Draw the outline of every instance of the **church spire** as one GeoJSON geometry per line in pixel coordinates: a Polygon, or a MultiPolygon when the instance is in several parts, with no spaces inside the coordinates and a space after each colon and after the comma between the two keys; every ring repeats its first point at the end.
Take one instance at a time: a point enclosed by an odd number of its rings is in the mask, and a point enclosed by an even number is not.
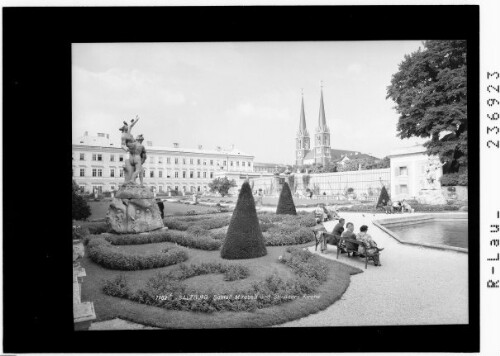
{"type": "Polygon", "coordinates": [[[308,135],[307,131],[305,118],[304,103],[303,90],[302,92],[301,109],[300,116],[299,133],[302,135],[308,135]]]}
{"type": "Polygon", "coordinates": [[[318,123],[318,131],[328,131],[328,128],[326,122],[326,118],[324,106],[323,93],[323,83],[321,80],[321,88],[320,105],[318,123]]]}

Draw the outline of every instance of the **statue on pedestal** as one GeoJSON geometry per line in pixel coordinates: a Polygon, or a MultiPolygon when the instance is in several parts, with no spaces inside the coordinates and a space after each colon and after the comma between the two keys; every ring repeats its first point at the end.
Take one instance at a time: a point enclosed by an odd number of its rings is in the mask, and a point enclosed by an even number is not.
{"type": "Polygon", "coordinates": [[[441,168],[444,164],[440,162],[439,158],[435,157],[431,157],[433,158],[429,158],[427,165],[425,169],[426,173],[426,185],[425,189],[439,189],[440,187],[439,181],[440,175],[440,170],[441,168]]]}
{"type": "Polygon", "coordinates": [[[143,185],[143,165],[147,158],[146,151],[142,143],[144,139],[141,133],[135,140],[130,131],[139,120],[139,116],[131,121],[130,127],[124,120],[124,125],[119,129],[122,133],[121,142],[122,149],[129,153],[129,157],[125,160],[124,173],[124,183],[120,186],[111,203],[107,215],[107,222],[113,231],[119,233],[137,233],[155,230],[164,227],[159,209],[154,198],[154,194],[143,185]],[[135,183],[138,176],[140,184],[135,183]]]}

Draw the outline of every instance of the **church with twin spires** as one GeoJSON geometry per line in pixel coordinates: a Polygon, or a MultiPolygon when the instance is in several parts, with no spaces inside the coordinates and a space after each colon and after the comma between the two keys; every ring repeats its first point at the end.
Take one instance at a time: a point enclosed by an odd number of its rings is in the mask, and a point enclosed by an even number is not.
{"type": "Polygon", "coordinates": [[[296,142],[296,165],[299,166],[316,164],[325,166],[328,163],[333,163],[348,158],[367,156],[355,151],[331,149],[330,144],[330,130],[326,123],[326,119],[323,96],[323,89],[321,86],[321,91],[318,122],[314,135],[314,146],[311,150],[311,139],[306,126],[304,103],[304,98],[302,93],[299,129],[297,133],[296,142]]]}

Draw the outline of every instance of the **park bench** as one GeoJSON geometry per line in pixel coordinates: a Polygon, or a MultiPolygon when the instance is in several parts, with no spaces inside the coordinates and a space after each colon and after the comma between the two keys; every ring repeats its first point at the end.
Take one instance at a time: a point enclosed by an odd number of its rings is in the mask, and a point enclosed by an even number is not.
{"type": "MultiPolygon", "coordinates": [[[[347,242],[353,245],[344,247],[349,256],[352,252],[353,256],[354,256],[355,251],[357,254],[358,252],[359,245],[363,244],[362,242],[354,239],[350,239],[345,237],[340,237],[337,241],[337,258],[338,260],[341,250],[340,246],[342,242],[347,242]]],[[[367,269],[368,261],[369,260],[373,260],[373,256],[367,256],[369,255],[358,254],[358,257],[366,259],[365,260],[365,269],[367,269]]]]}

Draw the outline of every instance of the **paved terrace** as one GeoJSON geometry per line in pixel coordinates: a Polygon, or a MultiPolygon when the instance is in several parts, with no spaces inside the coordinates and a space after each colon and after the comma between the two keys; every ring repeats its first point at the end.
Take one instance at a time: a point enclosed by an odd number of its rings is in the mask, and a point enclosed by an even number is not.
{"type": "MultiPolygon", "coordinates": [[[[368,226],[368,232],[379,245],[385,248],[381,255],[382,267],[375,267],[371,260],[368,265],[368,269],[364,270],[364,260],[359,258],[350,258],[345,254],[341,254],[338,261],[360,268],[365,272],[351,276],[351,283],[341,299],[325,310],[298,320],[279,325],[285,327],[395,325],[463,324],[468,324],[468,254],[459,252],[435,249],[401,244],[377,227],[372,224],[372,220],[388,218],[392,215],[379,214],[339,212],[347,221],[355,224],[355,232],[359,232],[359,227],[364,224],[368,226]]],[[[320,255],[326,258],[336,260],[336,247],[330,245],[328,251],[320,255]]],[[[325,222],[326,229],[331,232],[336,222],[325,222]]],[[[397,214],[398,217],[407,216],[411,214],[397,214]]],[[[309,249],[314,253],[314,246],[309,249]]],[[[299,209],[308,211],[313,209],[299,209]]]]}

